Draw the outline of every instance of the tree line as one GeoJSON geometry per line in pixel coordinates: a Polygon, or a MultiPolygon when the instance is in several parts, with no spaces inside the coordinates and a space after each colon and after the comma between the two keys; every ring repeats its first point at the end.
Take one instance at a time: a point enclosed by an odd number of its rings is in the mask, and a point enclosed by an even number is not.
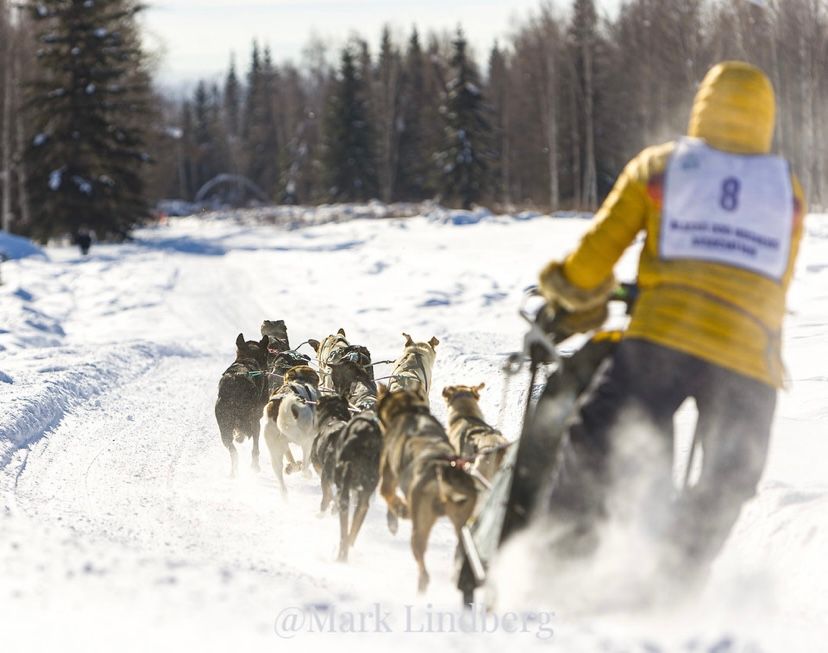
{"type": "Polygon", "coordinates": [[[461,28],[449,33],[397,33],[386,27],[374,52],[364,37],[354,36],[338,53],[312,39],[299,63],[277,62],[268,43],[254,43],[243,64],[233,59],[221,79],[201,80],[187,99],[167,98],[150,88],[150,62],[142,50],[133,18],[141,6],[131,1],[39,0],[13,22],[9,0],[0,0],[2,103],[0,151],[4,225],[45,238],[81,221],[109,233],[126,232],[160,198],[194,199],[207,182],[223,174],[252,183],[223,186],[223,199],[237,202],[312,203],[377,199],[389,202],[433,199],[455,207],[488,204],[498,208],[595,209],[626,161],[644,146],[684,134],[696,86],[711,65],[725,59],[741,59],[760,65],[772,79],[779,103],[775,148],[792,162],[814,206],[825,202],[826,113],[820,109],[828,97],[828,2],[824,0],[627,0],[613,16],[599,16],[594,0],[542,2],[487,53],[473,52],[461,28]]]}

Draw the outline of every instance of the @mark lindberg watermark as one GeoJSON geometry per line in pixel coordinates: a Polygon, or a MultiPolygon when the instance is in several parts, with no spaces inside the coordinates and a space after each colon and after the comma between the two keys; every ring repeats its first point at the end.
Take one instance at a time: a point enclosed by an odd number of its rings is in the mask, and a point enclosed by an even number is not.
{"type": "Polygon", "coordinates": [[[410,605],[396,606],[393,610],[384,608],[380,603],[374,603],[363,609],[343,609],[327,604],[315,604],[287,607],[280,611],[274,623],[274,631],[277,636],[284,639],[316,634],[377,634],[400,633],[429,635],[454,633],[477,634],[492,634],[499,633],[534,636],[538,639],[547,640],[553,637],[552,621],[554,613],[545,611],[527,612],[491,612],[481,605],[475,604],[464,610],[438,610],[428,603],[425,607],[410,605]]]}

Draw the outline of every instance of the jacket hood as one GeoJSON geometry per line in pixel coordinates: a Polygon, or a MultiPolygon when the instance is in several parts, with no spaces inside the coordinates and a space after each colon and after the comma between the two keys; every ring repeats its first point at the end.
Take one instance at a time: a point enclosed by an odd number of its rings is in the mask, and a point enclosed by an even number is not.
{"type": "Polygon", "coordinates": [[[768,153],[771,149],[774,128],[776,103],[772,84],[765,74],[757,67],[741,61],[727,61],[714,66],[705,76],[695,97],[688,130],[688,136],[702,139],[714,148],[735,153],[752,154],[768,153]]]}

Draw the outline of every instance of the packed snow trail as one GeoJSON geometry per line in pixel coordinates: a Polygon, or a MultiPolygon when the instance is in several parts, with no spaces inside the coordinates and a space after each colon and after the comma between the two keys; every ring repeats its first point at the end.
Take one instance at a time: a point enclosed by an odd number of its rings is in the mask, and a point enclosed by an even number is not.
{"type": "MultiPolygon", "coordinates": [[[[261,475],[249,470],[250,444],[240,448],[241,479],[229,480],[229,456],[220,442],[213,412],[218,377],[232,360],[235,336],[257,337],[262,319],[285,319],[293,345],[344,327],[351,342],[368,345],[375,360],[394,358],[402,349],[402,330],[420,338],[439,337],[431,403],[437,417],[446,416],[439,390],[446,384],[487,382],[482,404],[489,421],[498,421],[503,380],[500,369],[505,354],[519,346],[524,326],[514,315],[523,291],[547,259],[570,248],[586,226],[585,220],[519,219],[449,214],[405,220],[361,220],[285,231],[223,219],[186,219],[138,233],[138,242],[122,246],[95,246],[87,260],[64,248],[5,264],[0,300],[0,490],[5,508],[0,517],[0,645],[5,650],[172,650],[185,643],[203,650],[265,650],[285,645],[275,630],[285,610],[371,611],[376,603],[390,614],[391,634],[294,634],[294,646],[336,646],[374,650],[391,646],[411,650],[437,644],[457,649],[551,644],[537,624],[518,634],[421,633],[429,610],[457,610],[459,596],[453,586],[454,534],[445,519],[432,532],[427,559],[432,582],[426,597],[416,597],[416,566],[410,552],[408,522],[394,538],[387,531],[382,503],[376,496],[349,565],[337,564],[338,520],[318,517],[319,481],[288,476],[289,502],[281,501],[263,444],[261,475]],[[422,619],[406,622],[409,604],[422,619]]],[[[598,617],[588,623],[556,614],[551,642],[563,651],[774,651],[789,627],[796,627],[803,652],[827,621],[824,560],[828,499],[822,462],[828,449],[818,430],[828,411],[828,382],[814,348],[826,349],[828,302],[823,290],[828,266],[828,233],[816,215],[811,221],[786,337],[795,390],[782,398],[768,473],[760,495],[740,521],[712,584],[721,597],[684,616],[598,617]],[[732,606],[751,592],[769,596],[740,611],[732,606]]],[[[526,378],[513,380],[500,419],[509,438],[517,436],[526,378]]],[[[619,268],[631,277],[636,257],[632,251],[619,268]]]]}

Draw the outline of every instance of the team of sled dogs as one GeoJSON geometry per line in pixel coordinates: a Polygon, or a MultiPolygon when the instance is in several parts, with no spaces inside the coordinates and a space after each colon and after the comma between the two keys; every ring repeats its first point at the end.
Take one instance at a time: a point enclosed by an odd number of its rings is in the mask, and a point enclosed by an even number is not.
{"type": "Polygon", "coordinates": [[[403,351],[393,366],[387,386],[376,381],[369,349],[349,343],[343,328],[321,341],[307,340],[316,353],[316,361],[290,347],[284,320],[263,322],[260,341],[246,341],[241,333],[236,340],[236,359],[220,378],[215,412],[223,444],[231,455],[231,476],[237,475],[238,458],[235,445],[249,438],[253,440],[252,468],[259,471],[259,437],[267,444],[274,473],[283,495],[288,494],[284,476],[297,471],[309,477],[315,470],[322,484],[321,513],[333,506],[340,519],[339,560],[346,561],[368,511],[370,499],[377,487],[386,502],[388,529],[396,534],[399,518],[412,519],[411,548],[419,569],[419,591],[424,591],[430,580],[423,561],[430,532],[438,517],[448,516],[458,534],[474,511],[480,487],[485,487],[500,465],[508,443],[501,433],[486,422],[478,404],[483,385],[445,387],[442,394],[448,406],[448,430],[430,413],[429,400],[438,339],[417,343],[406,333],[403,351]],[[303,452],[301,462],[294,459],[290,443],[303,452]],[[351,518],[350,503],[353,498],[356,507],[351,518]]]}

